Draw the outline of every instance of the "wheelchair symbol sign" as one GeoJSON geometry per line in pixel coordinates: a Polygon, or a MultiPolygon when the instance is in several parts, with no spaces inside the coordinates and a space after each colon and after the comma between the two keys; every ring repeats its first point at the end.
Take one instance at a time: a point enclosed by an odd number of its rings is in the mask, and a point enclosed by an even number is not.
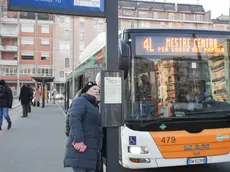
{"type": "Polygon", "coordinates": [[[129,136],[129,145],[136,145],[136,136],[129,136]]]}

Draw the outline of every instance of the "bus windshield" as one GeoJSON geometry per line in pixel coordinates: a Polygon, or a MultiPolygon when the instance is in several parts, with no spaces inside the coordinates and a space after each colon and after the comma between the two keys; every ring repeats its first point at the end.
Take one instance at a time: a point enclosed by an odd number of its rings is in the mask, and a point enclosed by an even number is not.
{"type": "Polygon", "coordinates": [[[130,78],[131,78],[129,101],[130,102],[131,116],[126,116],[130,119],[152,119],[162,117],[167,118],[171,117],[206,116],[218,115],[224,113],[209,113],[212,112],[220,112],[230,113],[230,89],[229,46],[230,40],[224,36],[216,35],[212,36],[208,35],[182,34],[174,35],[167,35],[135,36],[133,43],[136,52],[131,61],[130,78]]]}

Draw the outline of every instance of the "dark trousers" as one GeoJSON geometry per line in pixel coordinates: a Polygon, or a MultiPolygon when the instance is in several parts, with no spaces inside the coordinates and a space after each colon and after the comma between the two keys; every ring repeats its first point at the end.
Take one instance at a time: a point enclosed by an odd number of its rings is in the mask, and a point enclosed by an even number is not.
{"type": "Polygon", "coordinates": [[[22,105],[23,117],[28,117],[29,105],[29,103],[24,104],[22,105]]]}
{"type": "Polygon", "coordinates": [[[35,106],[39,107],[40,105],[40,101],[34,101],[33,106],[35,106]]]}
{"type": "Polygon", "coordinates": [[[28,105],[28,113],[31,113],[31,101],[28,105]]]}

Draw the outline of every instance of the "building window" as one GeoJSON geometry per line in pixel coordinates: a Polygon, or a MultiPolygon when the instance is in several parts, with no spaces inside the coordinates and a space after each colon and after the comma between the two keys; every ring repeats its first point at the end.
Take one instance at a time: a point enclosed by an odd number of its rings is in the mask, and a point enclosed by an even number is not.
{"type": "Polygon", "coordinates": [[[41,60],[49,60],[49,53],[47,52],[42,52],[41,55],[41,60]]]}
{"type": "Polygon", "coordinates": [[[79,46],[79,50],[82,51],[83,51],[85,47],[84,42],[80,42],[79,46]]]}
{"type": "Polygon", "coordinates": [[[180,20],[185,20],[185,14],[180,14],[180,20]]]}
{"type": "Polygon", "coordinates": [[[33,33],[34,31],[34,25],[30,25],[26,24],[28,25],[22,24],[21,26],[21,30],[22,32],[33,33]]]}
{"type": "Polygon", "coordinates": [[[52,76],[52,69],[48,68],[38,68],[38,75],[41,76],[52,76]]]}
{"type": "Polygon", "coordinates": [[[24,46],[30,46],[34,45],[34,38],[30,37],[25,37],[21,38],[21,44],[24,46]]]}
{"type": "Polygon", "coordinates": [[[196,19],[196,21],[203,21],[203,16],[201,15],[195,15],[196,19]]]}
{"type": "Polygon", "coordinates": [[[84,32],[80,32],[80,41],[84,41],[84,32]]]}
{"type": "Polygon", "coordinates": [[[65,30],[65,39],[68,40],[70,39],[70,30],[65,30]]]}
{"type": "Polygon", "coordinates": [[[35,74],[35,70],[34,70],[31,68],[24,68],[20,69],[20,75],[31,75],[35,74]]]}
{"type": "Polygon", "coordinates": [[[131,21],[131,28],[134,28],[135,26],[135,21],[131,21]]]}
{"type": "Polygon", "coordinates": [[[174,20],[174,13],[169,13],[169,20],[174,20]]]}
{"type": "Polygon", "coordinates": [[[153,17],[154,19],[158,19],[158,12],[153,12],[153,17]]]}
{"type": "Polygon", "coordinates": [[[21,59],[24,60],[34,60],[34,53],[32,52],[22,52],[21,55],[21,59]]]}
{"type": "Polygon", "coordinates": [[[65,58],[65,68],[69,68],[69,58],[65,58]]]}
{"type": "Polygon", "coordinates": [[[6,67],[5,70],[5,76],[13,76],[17,75],[17,68],[11,67],[6,67]]]}
{"type": "Polygon", "coordinates": [[[64,77],[64,71],[60,71],[60,77],[64,77]]]}
{"type": "Polygon", "coordinates": [[[99,23],[99,29],[103,29],[104,27],[104,20],[103,19],[99,19],[98,25],[99,23]]]}
{"type": "Polygon", "coordinates": [[[44,46],[49,46],[50,42],[49,43],[49,38],[42,38],[41,41],[41,45],[44,46]]]}
{"type": "Polygon", "coordinates": [[[42,25],[41,28],[41,32],[44,33],[49,33],[50,31],[49,25],[42,25]]]}
{"type": "Polygon", "coordinates": [[[133,16],[133,11],[131,10],[123,10],[122,13],[124,16],[133,16]]]}
{"type": "Polygon", "coordinates": [[[84,22],[80,22],[80,31],[84,31],[84,22]]]}
{"type": "Polygon", "coordinates": [[[82,22],[84,22],[84,17],[79,17],[79,21],[82,22]]]}
{"type": "Polygon", "coordinates": [[[68,41],[60,41],[59,45],[59,49],[62,50],[70,50],[70,42],[68,41]]]}
{"type": "Polygon", "coordinates": [[[94,18],[93,21],[93,28],[99,29],[103,29],[104,27],[104,20],[99,18],[94,18]]]}
{"type": "Polygon", "coordinates": [[[65,17],[64,16],[60,16],[60,23],[64,23],[65,21],[65,17]]]}
{"type": "Polygon", "coordinates": [[[138,16],[142,18],[147,18],[148,14],[146,11],[139,11],[138,16]]]}

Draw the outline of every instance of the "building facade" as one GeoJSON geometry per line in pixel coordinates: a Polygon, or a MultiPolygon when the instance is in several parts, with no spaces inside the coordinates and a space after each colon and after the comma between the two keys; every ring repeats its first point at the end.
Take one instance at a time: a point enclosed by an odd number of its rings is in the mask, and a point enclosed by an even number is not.
{"type": "Polygon", "coordinates": [[[55,57],[53,62],[55,71],[54,73],[55,79],[54,84],[58,92],[63,93],[64,89],[65,76],[74,69],[79,63],[79,58],[80,54],[85,48],[97,35],[105,30],[105,23],[104,19],[96,18],[83,17],[63,16],[59,16],[55,15],[54,40],[54,55],[55,57]]]}
{"type": "Polygon", "coordinates": [[[213,29],[218,30],[229,30],[229,16],[227,15],[222,15],[218,17],[217,18],[212,20],[213,24],[213,29]]]}
{"type": "Polygon", "coordinates": [[[32,77],[35,76],[53,76],[53,27],[54,23],[53,19],[53,15],[45,14],[38,14],[22,12],[15,12],[7,11],[6,4],[5,2],[2,2],[0,17],[0,60],[0,66],[1,78],[6,80],[9,84],[13,91],[14,97],[18,96],[20,88],[21,83],[24,82],[31,85],[33,88],[37,84],[33,82],[32,77]]]}
{"type": "Polygon", "coordinates": [[[119,0],[119,29],[130,28],[174,28],[197,29],[212,29],[211,11],[205,11],[202,5],[190,4],[164,3],[166,2],[148,2],[124,0],[119,0]]]}

